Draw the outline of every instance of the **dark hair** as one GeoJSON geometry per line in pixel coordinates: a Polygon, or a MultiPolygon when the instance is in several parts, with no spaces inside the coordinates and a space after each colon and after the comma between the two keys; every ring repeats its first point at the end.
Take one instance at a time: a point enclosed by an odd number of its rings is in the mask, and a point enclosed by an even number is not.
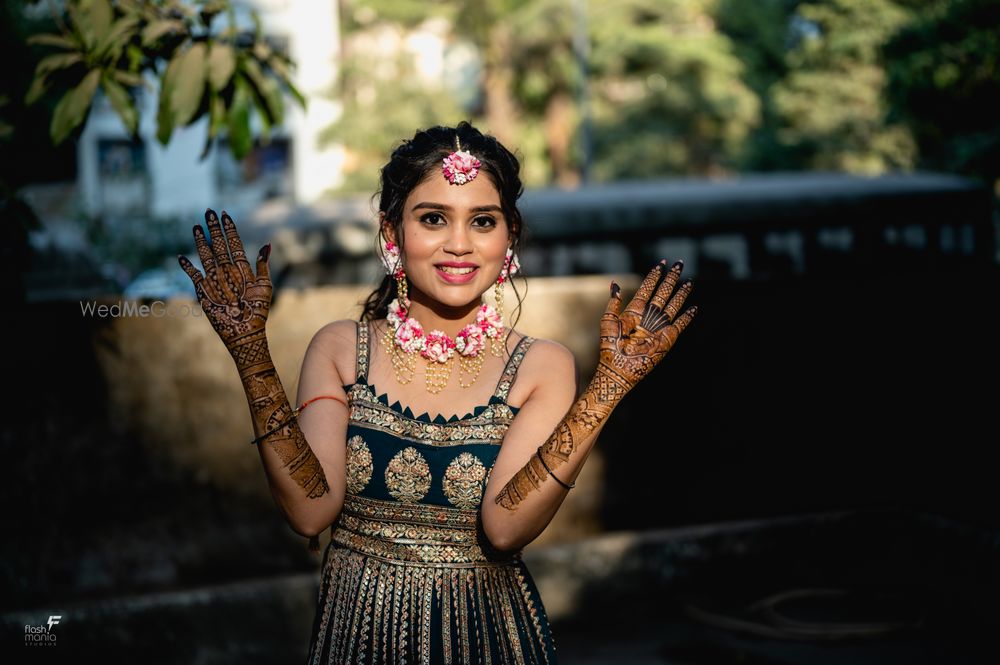
{"type": "MultiPolygon", "coordinates": [[[[494,137],[482,133],[466,121],[462,121],[455,128],[439,126],[417,131],[412,139],[406,140],[394,150],[388,163],[381,169],[380,188],[373,197],[379,196],[379,210],[385,213],[384,224],[392,226],[401,251],[406,247],[402,231],[404,204],[411,191],[435,172],[440,173],[443,159],[456,149],[456,135],[460,141],[462,149],[470,152],[481,162],[480,171],[488,175],[498,191],[501,205],[512,239],[511,247],[516,253],[520,249],[524,224],[516,203],[523,192],[518,158],[494,137]]],[[[396,281],[391,275],[386,275],[380,284],[365,300],[360,320],[367,321],[386,317],[389,304],[398,295],[396,281]]],[[[510,282],[518,301],[516,322],[520,315],[523,298],[519,292],[515,281],[511,277],[510,282]]],[[[381,227],[376,237],[376,252],[383,256],[384,249],[379,242],[381,227]]],[[[516,276],[524,277],[520,271],[516,276]]]]}

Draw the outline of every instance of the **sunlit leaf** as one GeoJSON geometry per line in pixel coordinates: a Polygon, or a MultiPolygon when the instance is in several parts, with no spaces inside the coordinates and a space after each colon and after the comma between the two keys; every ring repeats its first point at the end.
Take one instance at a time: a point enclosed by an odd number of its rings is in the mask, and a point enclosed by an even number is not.
{"type": "Polygon", "coordinates": [[[130,134],[135,135],[138,123],[138,113],[131,98],[125,88],[124,88],[107,75],[101,78],[101,84],[105,94],[125,125],[130,134]]]}
{"type": "Polygon", "coordinates": [[[87,116],[95,92],[101,76],[101,71],[96,69],[89,72],[77,86],[65,94],[55,108],[50,128],[50,134],[55,145],[60,144],[87,116]]]}
{"type": "Polygon", "coordinates": [[[208,76],[212,88],[217,91],[222,90],[229,83],[236,66],[236,60],[235,51],[229,43],[214,41],[209,49],[208,64],[209,71],[208,76]]]}
{"type": "Polygon", "coordinates": [[[185,126],[190,122],[200,105],[205,88],[206,60],[207,49],[205,43],[201,42],[194,44],[188,49],[179,55],[176,76],[172,82],[172,89],[170,93],[170,108],[175,114],[174,122],[175,126],[185,126]]]}
{"type": "Polygon", "coordinates": [[[235,74],[235,92],[230,108],[228,118],[229,142],[232,153],[238,160],[243,158],[249,151],[252,146],[252,138],[250,130],[250,111],[249,107],[252,94],[243,76],[235,74]]]}
{"type": "Polygon", "coordinates": [[[83,61],[82,55],[78,52],[69,53],[56,54],[45,57],[36,65],[35,76],[44,76],[58,69],[64,69],[83,61]]]}
{"type": "Polygon", "coordinates": [[[73,49],[77,48],[77,43],[70,38],[62,35],[48,33],[29,36],[26,40],[28,44],[33,44],[51,46],[67,49],[73,49]]]}
{"type": "Polygon", "coordinates": [[[170,100],[179,65],[179,53],[169,62],[161,80],[159,103],[157,117],[157,137],[163,146],[168,143],[175,124],[175,115],[171,108],[170,100]]]}
{"type": "Polygon", "coordinates": [[[154,43],[165,35],[171,33],[184,33],[187,29],[185,23],[179,20],[161,20],[149,24],[142,30],[142,46],[147,47],[154,43]]]}

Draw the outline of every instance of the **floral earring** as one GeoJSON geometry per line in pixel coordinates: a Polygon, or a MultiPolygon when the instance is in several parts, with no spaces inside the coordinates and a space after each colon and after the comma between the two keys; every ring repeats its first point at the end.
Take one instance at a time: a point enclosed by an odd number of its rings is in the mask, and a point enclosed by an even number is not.
{"type": "MultiPolygon", "coordinates": [[[[520,264],[517,255],[514,253],[512,248],[508,248],[502,269],[497,279],[494,290],[496,303],[497,303],[496,310],[499,321],[502,322],[504,313],[504,286],[508,279],[520,270],[520,264]]],[[[501,344],[498,338],[491,340],[492,351],[495,356],[501,356],[501,344]]]]}

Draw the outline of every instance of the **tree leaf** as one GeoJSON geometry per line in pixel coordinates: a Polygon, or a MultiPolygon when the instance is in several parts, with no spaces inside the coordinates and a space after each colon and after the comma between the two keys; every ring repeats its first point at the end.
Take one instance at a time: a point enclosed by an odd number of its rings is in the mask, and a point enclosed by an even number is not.
{"type": "Polygon", "coordinates": [[[79,5],[78,24],[84,36],[88,51],[99,49],[99,45],[103,44],[109,34],[112,22],[113,12],[108,0],[80,0],[79,5]]]}
{"type": "Polygon", "coordinates": [[[213,90],[220,91],[228,84],[236,67],[236,59],[235,52],[230,44],[219,41],[214,41],[209,49],[208,62],[208,76],[210,84],[213,90]]]}
{"type": "Polygon", "coordinates": [[[111,75],[116,81],[129,86],[139,86],[144,84],[144,80],[140,74],[122,70],[112,70],[111,75]]]}
{"type": "Polygon", "coordinates": [[[67,49],[75,49],[79,46],[75,41],[65,36],[56,34],[47,33],[29,36],[26,40],[28,44],[33,44],[51,46],[67,49]]]}
{"type": "Polygon", "coordinates": [[[55,145],[59,145],[71,132],[85,120],[89,111],[93,97],[101,76],[101,70],[95,69],[89,72],[77,86],[65,94],[55,108],[50,128],[50,134],[55,145]]]}
{"type": "Polygon", "coordinates": [[[178,69],[180,54],[176,54],[169,63],[161,79],[157,117],[157,137],[163,146],[168,143],[175,124],[175,115],[172,110],[170,100],[178,69]]]}
{"type": "Polygon", "coordinates": [[[265,132],[272,126],[280,123],[281,119],[280,96],[278,102],[278,108],[273,107],[273,96],[268,90],[267,80],[256,60],[247,57],[242,63],[242,69],[247,78],[256,104],[261,110],[263,124],[265,132]]]}
{"type": "Polygon", "coordinates": [[[170,92],[170,109],[175,114],[174,121],[175,126],[186,126],[191,121],[199,107],[205,89],[206,61],[207,48],[205,42],[198,42],[179,55],[176,76],[172,82],[172,88],[170,92]]]}
{"type": "Polygon", "coordinates": [[[45,76],[57,69],[64,69],[83,61],[82,53],[77,52],[56,54],[45,57],[36,65],[35,76],[45,76]]]}
{"type": "Polygon", "coordinates": [[[187,30],[186,24],[182,21],[178,20],[162,20],[150,23],[142,30],[142,44],[145,48],[151,45],[168,33],[185,33],[187,30]]]}
{"type": "Polygon", "coordinates": [[[231,152],[237,160],[241,160],[249,151],[252,146],[252,137],[250,131],[250,121],[249,106],[252,94],[244,77],[238,73],[234,76],[235,86],[234,96],[229,110],[228,119],[229,141],[231,152]]]}
{"type": "Polygon", "coordinates": [[[139,20],[137,16],[131,15],[122,17],[112,25],[106,38],[98,44],[97,51],[101,56],[113,62],[117,61],[124,49],[131,40],[137,30],[139,20]]]}
{"type": "Polygon", "coordinates": [[[36,76],[36,77],[32,82],[30,87],[24,98],[24,105],[32,105],[43,95],[50,86],[50,82],[47,75],[36,76]]]}
{"type": "Polygon", "coordinates": [[[112,106],[121,118],[130,134],[135,135],[138,123],[138,114],[131,98],[126,90],[109,76],[106,75],[101,78],[102,87],[112,106]]]}

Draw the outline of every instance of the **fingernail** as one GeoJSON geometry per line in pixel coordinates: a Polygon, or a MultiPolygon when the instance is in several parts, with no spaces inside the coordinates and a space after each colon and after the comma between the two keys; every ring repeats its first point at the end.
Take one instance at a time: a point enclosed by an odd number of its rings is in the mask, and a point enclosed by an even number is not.
{"type": "Polygon", "coordinates": [[[680,260],[680,259],[675,262],[674,266],[678,267],[683,268],[684,264],[683,260],[680,260]]]}
{"type": "Polygon", "coordinates": [[[659,261],[660,266],[661,265],[667,265],[668,262],[666,258],[664,258],[659,261]]]}
{"type": "Polygon", "coordinates": [[[271,246],[270,242],[261,248],[259,254],[260,258],[267,262],[269,257],[271,246]]]}
{"type": "Polygon", "coordinates": [[[620,291],[620,287],[617,283],[613,282],[611,284],[611,294],[612,296],[616,296],[618,295],[620,291]]]}
{"type": "Polygon", "coordinates": [[[205,215],[205,216],[207,220],[214,221],[215,217],[214,211],[210,210],[212,209],[207,209],[205,215]]]}

